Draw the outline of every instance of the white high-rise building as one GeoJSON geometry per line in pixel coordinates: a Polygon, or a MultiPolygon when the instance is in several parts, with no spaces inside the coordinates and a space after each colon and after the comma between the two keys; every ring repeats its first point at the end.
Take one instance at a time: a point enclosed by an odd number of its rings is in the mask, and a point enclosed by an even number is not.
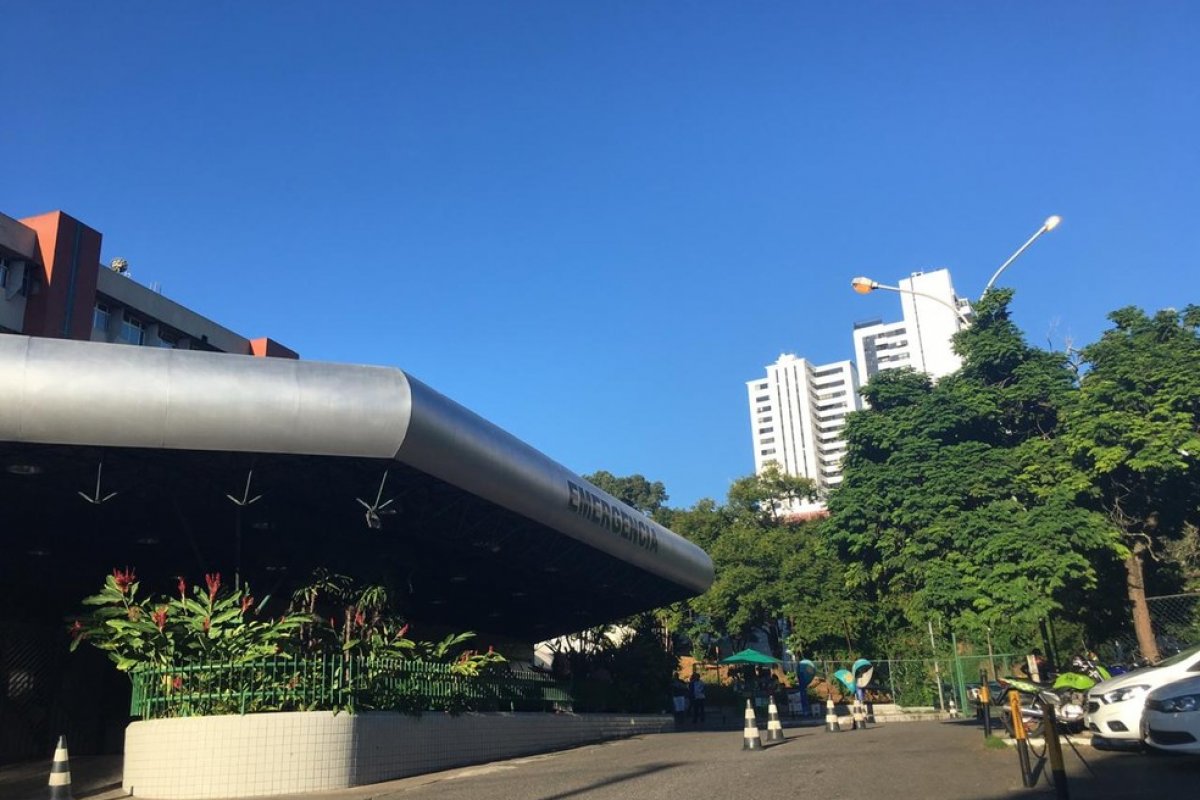
{"type": "MultiPolygon", "coordinates": [[[[847,413],[861,407],[856,373],[852,361],[842,361],[824,365],[815,365],[792,354],[782,354],[775,363],[767,366],[765,378],[746,382],[747,386],[756,473],[760,475],[769,463],[776,463],[784,474],[808,478],[813,481],[822,495],[840,483],[842,478],[841,460],[846,448],[842,433],[847,413]]],[[[799,504],[787,511],[797,513],[821,509],[823,502],[799,504]]]]}
{"type": "Polygon", "coordinates": [[[953,352],[951,338],[964,326],[958,314],[969,317],[971,310],[969,301],[959,298],[955,293],[948,269],[913,273],[911,277],[899,282],[903,321],[888,323],[877,321],[856,325],[853,332],[858,382],[863,386],[878,372],[891,368],[909,367],[937,378],[955,371],[961,366],[961,359],[953,352]]]}
{"type": "MultiPolygon", "coordinates": [[[[782,354],[776,363],[768,366],[766,378],[747,382],[756,475],[762,473],[769,463],[776,463],[784,473],[813,480],[822,496],[842,482],[842,459],[847,449],[843,434],[846,414],[864,407],[858,389],[879,371],[907,366],[937,378],[958,370],[962,360],[953,352],[952,339],[972,313],[970,303],[955,294],[948,269],[917,273],[899,282],[903,321],[887,323],[877,320],[856,325],[853,334],[856,362],[842,361],[818,366],[792,354],[782,354]]],[[[796,505],[786,511],[800,513],[822,509],[823,501],[796,505]]]]}

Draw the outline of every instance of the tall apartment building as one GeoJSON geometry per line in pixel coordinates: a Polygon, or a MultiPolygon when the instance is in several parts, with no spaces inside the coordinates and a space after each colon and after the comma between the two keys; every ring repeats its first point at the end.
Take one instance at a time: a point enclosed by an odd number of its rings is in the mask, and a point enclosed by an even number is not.
{"type": "Polygon", "coordinates": [[[19,220],[0,214],[0,333],[6,333],[262,356],[297,358],[297,353],[269,338],[248,339],[131,279],[125,263],[115,258],[108,267],[100,263],[102,234],[59,210],[19,220]]]}
{"type": "MultiPolygon", "coordinates": [[[[793,354],[782,354],[775,363],[767,366],[765,378],[746,382],[754,446],[755,471],[760,474],[770,462],[776,463],[784,473],[812,480],[823,494],[841,483],[841,459],[845,452],[845,442],[842,433],[847,413],[860,407],[857,376],[852,362],[845,361],[816,365],[793,354]]],[[[801,503],[787,511],[798,513],[820,509],[824,503],[801,503]]]]}
{"type": "Polygon", "coordinates": [[[877,320],[855,325],[853,333],[858,382],[863,386],[879,371],[907,366],[936,378],[956,371],[961,365],[961,359],[953,352],[951,339],[962,327],[962,321],[953,309],[957,308],[964,317],[969,317],[971,310],[969,302],[955,294],[948,269],[913,273],[911,277],[899,282],[903,321],[887,323],[877,320]]]}
{"type": "MultiPolygon", "coordinates": [[[[948,269],[926,272],[918,272],[899,282],[903,320],[889,323],[877,320],[855,325],[853,333],[856,360],[817,365],[791,354],[782,354],[776,363],[768,366],[766,378],[747,382],[756,475],[774,461],[784,473],[813,479],[823,495],[842,482],[841,462],[847,448],[843,434],[846,414],[864,407],[858,389],[880,371],[907,366],[937,378],[959,369],[962,360],[953,352],[951,339],[971,313],[970,303],[955,294],[948,269]]],[[[824,508],[822,502],[804,504],[789,511],[803,513],[824,508]]]]}

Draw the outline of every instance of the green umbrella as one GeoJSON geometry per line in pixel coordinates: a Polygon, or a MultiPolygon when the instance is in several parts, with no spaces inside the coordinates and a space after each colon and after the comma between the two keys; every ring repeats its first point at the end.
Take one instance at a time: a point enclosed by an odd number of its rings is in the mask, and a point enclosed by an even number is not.
{"type": "Polygon", "coordinates": [[[752,649],[746,649],[721,660],[719,664],[755,664],[770,665],[782,663],[779,660],[761,653],[752,649]]]}

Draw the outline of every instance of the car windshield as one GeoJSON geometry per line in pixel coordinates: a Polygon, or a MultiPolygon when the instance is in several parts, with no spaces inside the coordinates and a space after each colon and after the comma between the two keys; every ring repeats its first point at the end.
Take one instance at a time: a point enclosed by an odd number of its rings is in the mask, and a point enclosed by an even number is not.
{"type": "Polygon", "coordinates": [[[1168,667],[1183,662],[1192,657],[1200,653],[1200,645],[1195,645],[1157,663],[1154,667],[1168,667]]]}

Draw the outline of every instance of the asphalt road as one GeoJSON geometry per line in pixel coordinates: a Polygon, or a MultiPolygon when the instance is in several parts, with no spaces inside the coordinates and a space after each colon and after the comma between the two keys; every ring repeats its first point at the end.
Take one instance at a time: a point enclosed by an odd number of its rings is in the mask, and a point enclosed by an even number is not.
{"type": "MultiPolygon", "coordinates": [[[[985,747],[981,730],[974,722],[948,723],[891,723],[864,731],[825,734],[821,728],[790,729],[788,740],[759,751],[741,750],[741,732],[684,732],[649,736],[454,771],[376,786],[370,793],[336,793],[337,800],[478,800],[485,798],[544,800],[628,800],[675,800],[679,798],[719,798],[855,800],[991,800],[995,798],[1055,796],[1044,773],[1035,789],[1023,789],[1014,749],[985,747]]],[[[1200,786],[1200,758],[1155,757],[1125,753],[1102,753],[1085,746],[1065,751],[1071,800],[1095,798],[1191,798],[1200,786]]]]}
{"type": "MultiPolygon", "coordinates": [[[[788,740],[759,751],[742,751],[742,730],[678,732],[641,737],[332,792],[299,795],[285,800],[626,800],[726,799],[769,800],[968,800],[1055,797],[1045,773],[1034,790],[1022,788],[1014,749],[985,747],[981,729],[972,720],[953,723],[925,722],[889,723],[864,731],[827,734],[820,728],[788,728],[788,740]]],[[[1174,757],[1097,751],[1086,745],[1064,751],[1071,800],[1154,798],[1168,800],[1196,797],[1200,784],[1200,757],[1174,757]]],[[[119,759],[72,759],[76,799],[107,800],[119,796],[119,759]]],[[[0,768],[0,800],[45,800],[46,764],[0,768]]]]}

